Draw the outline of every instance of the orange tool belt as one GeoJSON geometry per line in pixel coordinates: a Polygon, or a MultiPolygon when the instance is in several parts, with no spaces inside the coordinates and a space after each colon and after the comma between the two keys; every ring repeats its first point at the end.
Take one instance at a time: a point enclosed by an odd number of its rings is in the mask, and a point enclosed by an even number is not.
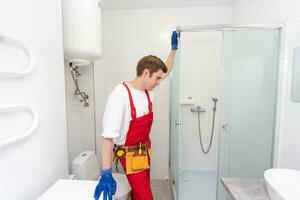
{"type": "Polygon", "coordinates": [[[115,163],[117,172],[118,172],[118,161],[125,158],[126,162],[126,174],[131,174],[140,172],[150,168],[150,167],[151,151],[150,144],[148,143],[142,144],[140,141],[140,144],[132,146],[122,146],[114,145],[114,159],[113,159],[115,163]]]}

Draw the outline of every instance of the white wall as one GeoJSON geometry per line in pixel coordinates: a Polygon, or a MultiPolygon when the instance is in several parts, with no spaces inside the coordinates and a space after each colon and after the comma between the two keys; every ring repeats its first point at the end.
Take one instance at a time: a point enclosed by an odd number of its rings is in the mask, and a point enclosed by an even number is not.
{"type": "Polygon", "coordinates": [[[233,9],[234,22],[237,24],[260,23],[268,24],[273,23],[281,23],[285,25],[283,41],[283,53],[280,60],[281,65],[280,82],[280,93],[282,94],[280,100],[280,110],[279,117],[280,121],[279,126],[279,136],[277,153],[275,159],[275,166],[286,168],[300,169],[300,164],[299,160],[300,152],[300,148],[299,144],[300,138],[299,130],[298,126],[300,117],[300,104],[291,102],[290,98],[291,94],[292,68],[292,55],[293,47],[300,46],[299,35],[299,28],[300,14],[299,12],[300,2],[296,0],[256,0],[252,1],[240,0],[236,0],[233,9]],[[294,23],[299,25],[297,26],[293,26],[294,23]],[[298,31],[294,32],[295,28],[298,31]]]}
{"type": "MultiPolygon", "coordinates": [[[[102,117],[107,97],[113,88],[119,83],[133,79],[135,75],[137,61],[142,57],[149,54],[153,54],[158,56],[165,60],[170,50],[170,36],[172,31],[179,25],[197,25],[220,24],[228,24],[232,22],[232,6],[222,6],[218,7],[204,7],[186,8],[154,9],[122,10],[103,11],[103,33],[102,56],[100,62],[96,63],[95,70],[96,119],[97,141],[99,144],[102,127],[102,117]]],[[[152,178],[164,178],[168,176],[169,144],[169,79],[166,79],[159,87],[155,95],[154,110],[155,108],[155,117],[151,135],[153,143],[152,178]]]]}
{"type": "Polygon", "coordinates": [[[256,23],[282,23],[288,20],[300,20],[299,7],[300,2],[296,0],[252,0],[251,2],[247,0],[236,0],[233,6],[233,20],[235,24],[256,23]]]}
{"type": "Polygon", "coordinates": [[[181,121],[180,132],[180,168],[189,169],[216,170],[217,168],[219,120],[219,102],[217,102],[217,107],[215,119],[214,134],[210,151],[206,154],[203,153],[201,149],[199,137],[198,122],[198,114],[190,112],[192,107],[199,106],[205,108],[206,112],[200,114],[201,133],[204,149],[207,150],[209,146],[211,134],[213,115],[213,103],[212,98],[219,98],[220,86],[221,52],[222,36],[222,32],[184,32],[181,34],[180,69],[181,88],[180,91],[181,100],[185,100],[192,97],[195,102],[195,105],[181,105],[180,116],[181,121]]]}
{"type": "Polygon", "coordinates": [[[285,44],[286,52],[285,64],[286,70],[283,83],[282,104],[281,124],[280,131],[279,144],[278,165],[279,167],[296,169],[300,170],[300,160],[298,159],[300,156],[300,149],[299,145],[300,139],[299,129],[300,111],[300,103],[296,103],[291,101],[292,76],[293,76],[293,49],[300,46],[300,23],[296,24],[288,24],[286,34],[286,46],[285,44]]]}
{"type": "Polygon", "coordinates": [[[74,94],[75,90],[75,86],[67,63],[65,63],[66,90],[67,108],[67,114],[68,136],[68,152],[69,168],[71,171],[72,160],[83,151],[91,150],[95,151],[95,139],[94,102],[94,71],[93,64],[89,66],[81,67],[79,71],[81,75],[78,81],[80,90],[86,93],[89,97],[86,102],[90,103],[88,107],[84,107],[82,102],[78,101],[82,98],[76,97],[74,94]]]}
{"type": "MultiPolygon", "coordinates": [[[[6,147],[0,149],[0,199],[7,199],[12,200],[16,199],[29,200],[35,199],[59,178],[67,178],[68,173],[67,154],[66,117],[63,57],[62,34],[61,1],[57,0],[50,1],[28,0],[21,1],[15,0],[7,0],[0,3],[0,34],[4,33],[22,40],[31,47],[36,57],[36,67],[33,72],[26,76],[18,79],[0,77],[0,88],[1,94],[0,103],[0,107],[11,104],[18,103],[24,103],[33,105],[38,111],[40,118],[40,122],[37,131],[29,138],[6,147]]],[[[22,59],[17,56],[9,55],[17,60],[22,59]]],[[[0,130],[1,135],[6,134],[0,130]]],[[[1,64],[0,69],[5,66],[1,64]]]]}

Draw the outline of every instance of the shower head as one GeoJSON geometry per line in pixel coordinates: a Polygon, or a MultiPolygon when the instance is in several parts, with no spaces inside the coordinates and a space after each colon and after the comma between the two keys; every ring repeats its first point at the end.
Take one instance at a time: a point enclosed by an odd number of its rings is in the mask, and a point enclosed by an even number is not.
{"type": "Polygon", "coordinates": [[[216,102],[219,100],[216,98],[212,98],[213,101],[216,102]]]}
{"type": "Polygon", "coordinates": [[[216,98],[212,98],[212,99],[214,103],[213,111],[216,111],[216,106],[218,99],[216,98]]]}

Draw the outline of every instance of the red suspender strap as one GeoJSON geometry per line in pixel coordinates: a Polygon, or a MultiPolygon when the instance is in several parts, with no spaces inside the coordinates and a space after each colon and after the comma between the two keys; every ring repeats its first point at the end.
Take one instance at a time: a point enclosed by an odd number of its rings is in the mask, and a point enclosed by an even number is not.
{"type": "Polygon", "coordinates": [[[146,89],[145,92],[147,96],[148,102],[149,113],[153,112],[152,111],[152,103],[150,99],[149,93],[146,89]]]}
{"type": "Polygon", "coordinates": [[[132,119],[136,119],[136,109],[134,105],[131,93],[127,85],[123,82],[123,84],[126,88],[128,92],[129,96],[131,111],[131,115],[132,119]]]}

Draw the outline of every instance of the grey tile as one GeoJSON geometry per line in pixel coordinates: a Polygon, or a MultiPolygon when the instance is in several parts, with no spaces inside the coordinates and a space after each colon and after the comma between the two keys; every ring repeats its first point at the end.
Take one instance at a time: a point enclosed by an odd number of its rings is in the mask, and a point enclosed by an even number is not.
{"type": "Polygon", "coordinates": [[[151,186],[153,194],[155,200],[172,200],[172,194],[170,185],[169,180],[151,180],[151,186]]]}

